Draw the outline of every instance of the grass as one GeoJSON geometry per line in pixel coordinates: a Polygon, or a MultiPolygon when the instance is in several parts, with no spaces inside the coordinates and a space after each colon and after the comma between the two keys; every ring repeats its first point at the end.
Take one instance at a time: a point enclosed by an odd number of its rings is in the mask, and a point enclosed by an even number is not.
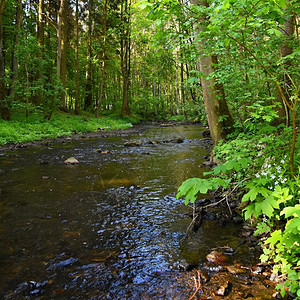
{"type": "Polygon", "coordinates": [[[92,114],[84,113],[79,116],[61,112],[55,112],[50,121],[46,121],[43,117],[42,113],[35,111],[30,114],[28,118],[25,117],[23,111],[14,111],[12,115],[12,119],[9,121],[0,120],[0,145],[4,145],[10,143],[22,143],[50,138],[56,138],[62,136],[69,136],[76,132],[84,132],[95,131],[100,128],[111,129],[123,129],[132,127],[132,124],[138,121],[130,118],[122,118],[117,116],[111,115],[95,118],[92,114]]]}

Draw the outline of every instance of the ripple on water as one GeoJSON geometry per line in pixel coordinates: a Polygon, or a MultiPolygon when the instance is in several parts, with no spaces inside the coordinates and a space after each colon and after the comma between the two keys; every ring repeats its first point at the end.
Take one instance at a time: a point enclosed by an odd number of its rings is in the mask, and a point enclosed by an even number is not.
{"type": "Polygon", "coordinates": [[[184,241],[185,231],[191,220],[188,215],[191,209],[175,198],[176,190],[185,179],[192,177],[201,177],[204,169],[197,167],[202,164],[207,153],[207,145],[200,142],[202,129],[200,126],[178,126],[165,128],[152,129],[141,136],[132,136],[127,139],[156,140],[161,141],[184,136],[184,143],[158,143],[154,145],[146,144],[139,147],[124,147],[124,137],[118,137],[74,141],[67,144],[54,144],[50,148],[24,149],[15,157],[1,157],[1,179],[9,184],[0,186],[5,192],[0,208],[1,218],[0,237],[4,242],[0,250],[0,257],[3,262],[0,267],[0,297],[10,299],[33,297],[76,299],[150,299],[159,298],[184,299],[190,292],[191,287],[186,284],[177,268],[179,260],[198,261],[207,254],[208,249],[220,244],[231,243],[235,245],[236,231],[229,226],[222,229],[222,238],[216,232],[216,227],[206,225],[188,241],[184,241]],[[62,161],[71,156],[76,156],[81,163],[75,166],[65,166],[62,161]],[[95,149],[111,150],[112,154],[94,153],[95,149]],[[12,168],[21,170],[17,172],[11,172],[12,168]]]}

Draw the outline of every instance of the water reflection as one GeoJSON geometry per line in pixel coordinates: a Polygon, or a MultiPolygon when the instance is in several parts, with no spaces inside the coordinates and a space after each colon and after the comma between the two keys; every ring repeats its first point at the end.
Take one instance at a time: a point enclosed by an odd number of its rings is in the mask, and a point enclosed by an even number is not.
{"type": "Polygon", "coordinates": [[[0,235],[1,241],[0,260],[0,298],[12,299],[26,297],[43,297],[62,296],[68,298],[82,298],[133,299],[163,296],[181,299],[186,293],[186,286],[178,284],[178,262],[183,258],[192,262],[197,262],[205,256],[207,250],[217,244],[235,244],[236,228],[228,227],[221,235],[211,235],[216,229],[207,222],[189,243],[181,243],[190,220],[187,214],[189,208],[183,205],[182,201],[174,198],[178,186],[186,179],[192,177],[201,177],[204,170],[200,167],[207,152],[207,145],[200,142],[202,128],[198,126],[180,126],[169,128],[154,128],[142,135],[131,136],[125,139],[142,140],[142,147],[124,147],[125,137],[118,137],[75,141],[66,145],[57,144],[48,148],[42,147],[18,151],[0,157],[1,180],[0,209],[1,216],[0,235]],[[65,166],[62,161],[74,155],[81,163],[73,166],[65,166]],[[184,138],[184,143],[163,143],[164,140],[179,136],[184,138]],[[110,153],[98,153],[95,149],[110,150],[110,153]],[[147,141],[156,141],[151,145],[147,141]]]}

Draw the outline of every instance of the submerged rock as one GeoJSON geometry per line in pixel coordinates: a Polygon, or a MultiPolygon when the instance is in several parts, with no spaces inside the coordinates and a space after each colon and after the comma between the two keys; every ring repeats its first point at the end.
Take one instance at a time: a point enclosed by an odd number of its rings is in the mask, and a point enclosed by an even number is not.
{"type": "Polygon", "coordinates": [[[234,275],[241,274],[245,272],[245,270],[238,266],[230,265],[232,266],[227,266],[226,268],[228,272],[234,275]]]}
{"type": "Polygon", "coordinates": [[[79,162],[75,157],[71,157],[67,159],[64,161],[64,165],[65,164],[69,165],[72,164],[70,165],[79,164],[79,162]]]}
{"type": "Polygon", "coordinates": [[[203,137],[210,137],[210,131],[208,130],[203,130],[202,133],[203,137]]]}
{"type": "Polygon", "coordinates": [[[128,141],[124,143],[124,146],[127,147],[138,147],[142,145],[142,142],[139,140],[134,140],[132,141],[128,141]]]}
{"type": "Polygon", "coordinates": [[[228,258],[222,253],[218,251],[213,251],[207,255],[206,258],[208,262],[219,265],[224,265],[226,261],[227,263],[228,258]]]}
{"type": "Polygon", "coordinates": [[[183,143],[184,142],[184,138],[179,137],[174,139],[173,138],[172,142],[177,143],[183,143]]]}
{"type": "Polygon", "coordinates": [[[178,265],[179,269],[183,271],[188,271],[190,270],[195,266],[190,264],[184,259],[180,261],[178,265]]]}

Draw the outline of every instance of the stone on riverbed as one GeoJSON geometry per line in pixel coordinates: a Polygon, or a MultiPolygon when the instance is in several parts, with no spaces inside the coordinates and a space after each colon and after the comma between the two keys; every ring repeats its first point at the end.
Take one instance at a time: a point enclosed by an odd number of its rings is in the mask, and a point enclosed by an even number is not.
{"type": "Polygon", "coordinates": [[[124,146],[127,147],[138,147],[142,145],[142,142],[139,140],[135,140],[133,141],[128,141],[124,143],[124,146]]]}
{"type": "Polygon", "coordinates": [[[208,262],[219,265],[224,265],[225,263],[228,259],[224,254],[218,251],[213,251],[207,255],[206,258],[208,262]]]}
{"type": "Polygon", "coordinates": [[[75,157],[71,157],[67,159],[64,161],[64,164],[69,165],[79,164],[79,162],[75,157]]]}

